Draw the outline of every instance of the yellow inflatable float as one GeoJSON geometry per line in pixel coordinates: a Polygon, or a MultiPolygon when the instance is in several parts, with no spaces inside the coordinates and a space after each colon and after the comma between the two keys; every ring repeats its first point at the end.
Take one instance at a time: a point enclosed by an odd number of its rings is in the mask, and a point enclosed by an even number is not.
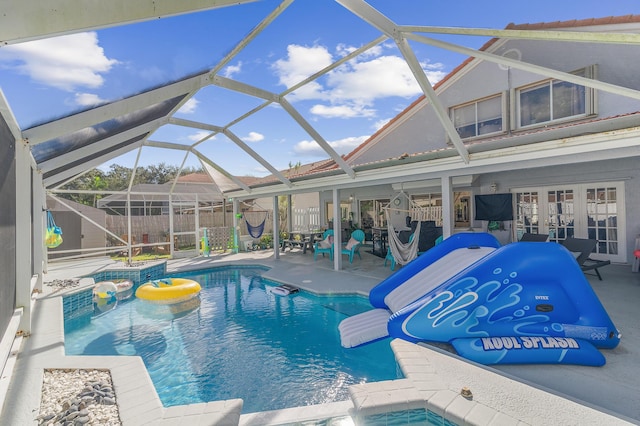
{"type": "Polygon", "coordinates": [[[191,299],[197,297],[201,289],[200,284],[193,280],[181,278],[166,278],[157,280],[150,281],[140,286],[136,291],[136,297],[153,303],[164,304],[172,304],[186,301],[191,299]]]}

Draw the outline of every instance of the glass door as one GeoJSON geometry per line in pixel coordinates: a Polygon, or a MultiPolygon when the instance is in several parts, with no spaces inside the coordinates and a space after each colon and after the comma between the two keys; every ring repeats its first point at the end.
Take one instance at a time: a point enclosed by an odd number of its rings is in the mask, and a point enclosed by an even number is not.
{"type": "Polygon", "coordinates": [[[546,197],[547,204],[545,221],[544,223],[546,231],[549,235],[549,241],[554,241],[559,242],[567,238],[576,237],[575,232],[575,195],[573,189],[553,189],[546,191],[546,197]]]}
{"type": "Polygon", "coordinates": [[[624,182],[614,182],[603,184],[578,184],[559,187],[546,187],[514,189],[515,216],[513,241],[519,240],[524,233],[540,233],[549,235],[549,240],[560,242],[569,237],[594,239],[598,241],[592,258],[622,262],[626,262],[626,232],[624,216],[618,213],[624,211],[624,182]]]}
{"type": "Polygon", "coordinates": [[[618,198],[618,188],[615,186],[594,186],[586,188],[587,230],[588,239],[597,239],[596,253],[604,255],[614,256],[618,255],[621,247],[619,238],[622,234],[618,232],[619,211],[618,198]]]}
{"type": "Polygon", "coordinates": [[[540,229],[539,218],[539,208],[538,191],[523,191],[521,192],[516,192],[514,197],[515,203],[515,215],[514,228],[516,235],[515,241],[519,241],[524,233],[536,234],[543,233],[540,229]]]}

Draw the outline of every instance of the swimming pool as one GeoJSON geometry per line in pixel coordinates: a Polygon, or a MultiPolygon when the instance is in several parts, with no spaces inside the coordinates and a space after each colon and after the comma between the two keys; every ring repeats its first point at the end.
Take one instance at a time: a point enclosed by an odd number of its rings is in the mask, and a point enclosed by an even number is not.
{"type": "Polygon", "coordinates": [[[98,305],[93,312],[65,320],[65,350],[67,355],[139,355],[143,359],[163,405],[169,406],[235,398],[244,399],[243,413],[348,400],[348,386],[358,383],[386,380],[402,377],[387,340],[352,349],[341,348],[337,326],[341,320],[370,308],[367,298],[356,296],[318,296],[303,291],[283,298],[268,291],[278,284],[261,278],[264,268],[246,267],[235,268],[223,267],[172,275],[197,280],[203,286],[199,298],[173,307],[151,305],[134,297],[119,301],[113,310],[98,305]]]}

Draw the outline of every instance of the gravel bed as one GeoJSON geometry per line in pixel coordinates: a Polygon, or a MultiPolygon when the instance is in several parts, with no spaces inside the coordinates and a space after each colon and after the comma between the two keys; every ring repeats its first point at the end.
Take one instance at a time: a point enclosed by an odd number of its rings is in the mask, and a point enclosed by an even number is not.
{"type": "Polygon", "coordinates": [[[111,378],[109,371],[101,370],[74,370],[50,369],[44,371],[40,410],[38,418],[38,425],[72,426],[81,425],[99,425],[118,426],[122,424],[119,417],[119,413],[111,378]]]}
{"type": "Polygon", "coordinates": [[[52,293],[56,293],[57,291],[75,288],[80,286],[80,278],[73,278],[71,279],[55,279],[51,281],[45,282],[44,285],[52,288],[52,293]]]}

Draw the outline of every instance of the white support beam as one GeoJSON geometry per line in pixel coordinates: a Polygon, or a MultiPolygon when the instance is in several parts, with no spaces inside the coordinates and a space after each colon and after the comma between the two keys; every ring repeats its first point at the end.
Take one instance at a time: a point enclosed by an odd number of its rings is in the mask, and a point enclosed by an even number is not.
{"type": "Polygon", "coordinates": [[[223,88],[255,97],[267,100],[271,102],[279,102],[279,95],[251,85],[220,76],[215,76],[212,80],[212,84],[223,88]]]}
{"type": "Polygon", "coordinates": [[[265,29],[283,12],[293,3],[293,0],[283,0],[271,13],[256,26],[252,29],[250,33],[246,36],[221,60],[217,64],[209,73],[212,77],[216,74],[228,63],[236,56],[265,29]]]}
{"type": "Polygon", "coordinates": [[[281,105],[289,114],[316,142],[336,163],[345,173],[353,179],[356,177],[354,170],[344,160],[329,144],[302,116],[286,99],[281,98],[280,103],[281,105]]]}
{"type": "Polygon", "coordinates": [[[469,35],[476,36],[486,36],[498,38],[549,41],[578,42],[620,44],[640,44],[640,34],[632,33],[607,33],[583,31],[530,30],[508,29],[469,28],[457,27],[425,26],[399,26],[398,29],[402,32],[411,32],[441,34],[469,35]]]}
{"type": "MultiPolygon", "coordinates": [[[[181,164],[177,171],[170,189],[170,193],[174,195],[175,189],[175,187],[178,182],[181,173],[188,158],[189,154],[188,150],[187,152],[185,152],[185,153],[181,164]]],[[[197,243],[196,246],[197,248],[197,243]]]]}
{"type": "Polygon", "coordinates": [[[29,143],[33,145],[53,139],[124,115],[142,110],[148,107],[178,96],[184,96],[209,84],[209,80],[206,74],[203,74],[121,100],[117,101],[47,123],[24,130],[22,134],[24,139],[28,139],[29,143]]]}
{"type": "Polygon", "coordinates": [[[455,148],[465,164],[469,164],[470,158],[469,153],[458,133],[445,108],[442,104],[415,55],[411,49],[405,38],[396,40],[396,42],[418,82],[446,133],[455,148]]]}
{"type": "Polygon", "coordinates": [[[161,148],[182,151],[190,151],[190,146],[180,144],[176,143],[159,141],[150,140],[146,140],[143,144],[145,146],[157,148],[161,148]]]}
{"type": "Polygon", "coordinates": [[[173,16],[251,2],[256,0],[138,0],[134,2],[127,0],[112,0],[108,2],[69,0],[48,0],[44,4],[39,0],[7,0],[0,3],[0,14],[3,18],[3,24],[0,28],[0,45],[12,44],[36,39],[97,29],[173,16]]]}
{"type": "Polygon", "coordinates": [[[241,188],[250,193],[252,189],[239,179],[231,174],[207,157],[195,149],[190,150],[202,161],[212,167],[223,175],[231,180],[235,183],[241,188]]]}
{"type": "Polygon", "coordinates": [[[171,117],[168,121],[169,124],[198,129],[221,133],[225,129],[222,127],[205,123],[188,120],[179,118],[171,117]]]}
{"type": "Polygon", "coordinates": [[[0,116],[4,117],[5,121],[15,140],[18,141],[22,140],[23,138],[21,131],[13,113],[7,101],[1,88],[0,89],[0,116]]]}
{"type": "Polygon", "coordinates": [[[225,129],[224,134],[257,161],[271,172],[275,176],[282,182],[289,187],[293,186],[289,179],[284,176],[281,172],[276,169],[267,161],[254,151],[236,135],[228,129],[225,129]]]}

